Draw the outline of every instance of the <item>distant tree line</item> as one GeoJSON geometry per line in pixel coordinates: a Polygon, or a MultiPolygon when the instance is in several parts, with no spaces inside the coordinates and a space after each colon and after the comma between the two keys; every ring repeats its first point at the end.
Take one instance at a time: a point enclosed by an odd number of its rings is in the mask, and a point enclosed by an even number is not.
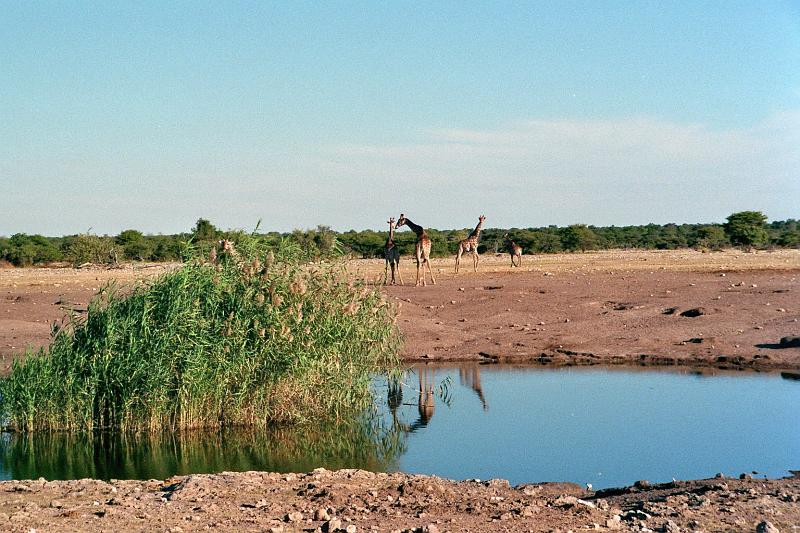
{"type": "MultiPolygon", "coordinates": [[[[565,227],[513,228],[509,229],[489,228],[482,230],[479,252],[484,253],[505,252],[503,235],[507,233],[528,254],[537,254],[612,249],[673,249],[688,248],[716,250],[732,246],[747,248],[800,248],[800,221],[793,219],[768,223],[765,215],[757,210],[733,213],[724,224],[678,224],[602,227],[578,224],[565,227]]],[[[181,261],[191,248],[209,249],[220,239],[236,240],[243,231],[221,231],[209,221],[201,218],[189,232],[172,235],[147,235],[135,229],[128,229],[115,236],[84,234],[56,237],[18,233],[9,237],[0,237],[0,260],[18,266],[67,262],[74,265],[86,263],[115,263],[123,261],[181,261]]],[[[382,257],[388,232],[367,230],[338,233],[324,225],[310,230],[296,230],[290,233],[269,232],[257,233],[257,237],[272,245],[288,238],[310,260],[345,254],[360,258],[382,257]]],[[[466,238],[472,228],[447,230],[425,229],[433,242],[432,256],[455,255],[460,240],[466,238]]],[[[403,231],[395,233],[395,242],[403,254],[414,254],[415,235],[411,232],[403,231]]]]}

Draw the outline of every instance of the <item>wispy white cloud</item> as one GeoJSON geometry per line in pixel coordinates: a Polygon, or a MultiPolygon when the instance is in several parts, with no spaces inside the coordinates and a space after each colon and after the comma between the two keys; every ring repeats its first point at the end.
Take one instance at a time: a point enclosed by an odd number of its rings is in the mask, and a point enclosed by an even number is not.
{"type": "Polygon", "coordinates": [[[778,113],[748,128],[715,128],[702,123],[686,124],[646,117],[632,117],[613,120],[533,120],[513,122],[493,129],[448,128],[427,130],[407,143],[308,145],[275,148],[265,144],[264,150],[184,154],[180,158],[156,157],[145,167],[135,164],[137,158],[123,154],[106,164],[89,159],[74,169],[59,158],[0,163],[0,196],[8,200],[0,219],[0,235],[21,231],[57,234],[83,231],[90,226],[103,233],[134,227],[153,232],[188,230],[199,215],[206,217],[223,227],[253,227],[260,218],[265,229],[287,230],[327,223],[340,231],[352,228],[382,228],[386,217],[404,212],[425,226],[445,228],[472,226],[478,214],[486,213],[488,226],[517,227],[587,223],[599,225],[721,221],[732,212],[747,209],[763,210],[771,219],[800,218],[800,110],[778,113]],[[2,177],[24,174],[34,177],[7,180],[2,177]]]}
{"type": "Polygon", "coordinates": [[[677,221],[720,220],[737,209],[762,209],[775,219],[799,215],[787,197],[800,198],[800,111],[777,114],[752,127],[723,129],[700,124],[682,124],[645,117],[598,121],[560,120],[522,121],[494,129],[442,129],[429,131],[424,138],[410,144],[342,144],[330,148],[321,166],[342,185],[351,178],[368,176],[376,188],[394,187],[401,202],[430,210],[431,225],[453,226],[463,210],[497,211],[494,222],[499,225],[563,224],[580,221],[601,224],[620,224],[677,221]]]}

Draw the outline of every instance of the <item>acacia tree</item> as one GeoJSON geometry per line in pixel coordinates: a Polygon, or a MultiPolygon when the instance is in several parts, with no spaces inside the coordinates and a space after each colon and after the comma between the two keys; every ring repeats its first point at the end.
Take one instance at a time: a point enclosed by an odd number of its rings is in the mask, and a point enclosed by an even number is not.
{"type": "Polygon", "coordinates": [[[766,228],[766,222],[767,218],[761,211],[744,211],[735,213],[727,217],[727,222],[723,225],[725,232],[728,236],[732,244],[741,246],[747,249],[769,242],[769,235],[766,228]]]}
{"type": "Polygon", "coordinates": [[[197,221],[195,226],[192,231],[193,238],[197,241],[209,241],[217,239],[219,237],[220,231],[208,220],[200,217],[197,221]]]}
{"type": "Polygon", "coordinates": [[[597,243],[597,236],[590,228],[583,224],[574,224],[562,230],[561,240],[565,249],[570,250],[579,250],[584,251],[594,249],[597,243]]]}

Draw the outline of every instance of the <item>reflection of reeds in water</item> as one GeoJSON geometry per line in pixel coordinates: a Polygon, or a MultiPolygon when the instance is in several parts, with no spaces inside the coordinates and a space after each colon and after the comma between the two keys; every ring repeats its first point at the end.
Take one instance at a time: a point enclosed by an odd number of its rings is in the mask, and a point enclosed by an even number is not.
{"type": "Polygon", "coordinates": [[[404,434],[392,427],[382,427],[375,417],[366,417],[354,422],[324,425],[314,428],[283,428],[260,430],[228,429],[214,432],[196,431],[161,433],[142,433],[102,432],[73,434],[59,433],[4,433],[0,441],[3,475],[16,479],[78,479],[87,477],[101,479],[162,479],[178,474],[255,470],[285,472],[304,472],[321,466],[329,469],[352,468],[380,471],[390,470],[395,460],[404,450],[404,434]]]}

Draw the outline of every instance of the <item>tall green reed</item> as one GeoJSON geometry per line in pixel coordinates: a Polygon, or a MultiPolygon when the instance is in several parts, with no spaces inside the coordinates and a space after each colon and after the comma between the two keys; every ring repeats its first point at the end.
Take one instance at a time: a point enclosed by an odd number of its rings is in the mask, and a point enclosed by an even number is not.
{"type": "Polygon", "coordinates": [[[379,292],[349,280],[342,265],[304,263],[302,250],[285,239],[276,249],[268,249],[255,238],[241,235],[233,253],[218,250],[214,261],[197,257],[157,279],[130,287],[106,286],[90,304],[85,317],[73,317],[68,326],[54,333],[51,345],[15,362],[11,374],[0,382],[0,411],[8,428],[24,431],[117,429],[128,430],[156,430],[304,422],[320,417],[337,418],[370,405],[369,381],[372,374],[395,364],[399,339],[392,306],[379,292]]]}

